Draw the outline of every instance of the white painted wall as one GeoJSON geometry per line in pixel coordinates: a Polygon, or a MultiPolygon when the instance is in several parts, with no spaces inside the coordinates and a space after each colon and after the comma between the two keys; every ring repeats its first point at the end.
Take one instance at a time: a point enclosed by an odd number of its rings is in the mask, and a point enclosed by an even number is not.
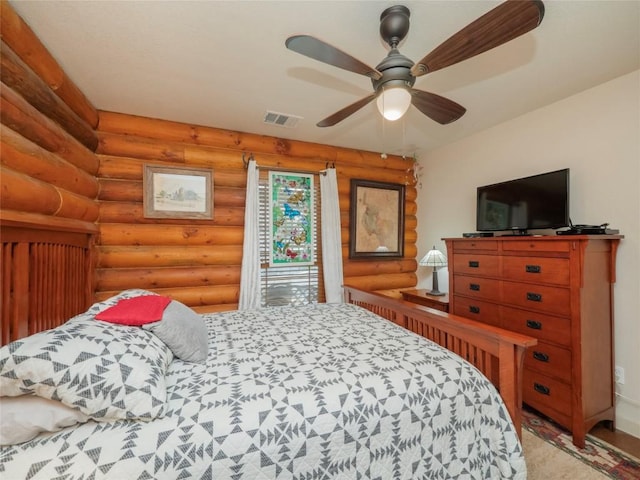
{"type": "MultiPolygon", "coordinates": [[[[477,186],[570,167],[570,215],[575,224],[599,224],[607,222],[625,236],[620,245],[617,260],[617,282],[614,287],[615,303],[615,363],[625,369],[626,384],[618,386],[616,422],[619,429],[640,438],[640,70],[631,73],[432,152],[419,159],[422,166],[422,187],[418,192],[418,260],[434,245],[445,253],[444,237],[460,237],[462,233],[475,231],[475,198],[477,186]]],[[[418,287],[431,288],[431,269],[419,266],[418,287]]],[[[448,289],[448,278],[446,268],[439,271],[440,290],[448,289]]]]}

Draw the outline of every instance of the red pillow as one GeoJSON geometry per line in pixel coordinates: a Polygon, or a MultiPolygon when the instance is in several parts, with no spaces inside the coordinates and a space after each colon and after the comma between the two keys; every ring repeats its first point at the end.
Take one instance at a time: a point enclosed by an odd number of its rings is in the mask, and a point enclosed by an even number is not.
{"type": "Polygon", "coordinates": [[[95,316],[96,319],[118,324],[133,326],[139,326],[161,320],[165,309],[172,300],[168,297],[157,295],[145,295],[120,300],[117,304],[101,312],[95,316]]]}

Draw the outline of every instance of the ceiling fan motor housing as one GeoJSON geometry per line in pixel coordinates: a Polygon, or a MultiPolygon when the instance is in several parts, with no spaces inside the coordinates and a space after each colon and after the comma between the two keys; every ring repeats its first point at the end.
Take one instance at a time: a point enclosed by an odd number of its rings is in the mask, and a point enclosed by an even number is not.
{"type": "Polygon", "coordinates": [[[377,65],[376,69],[382,73],[382,77],[378,79],[371,79],[375,93],[379,93],[383,87],[402,86],[409,88],[413,87],[417,77],[412,75],[410,71],[415,62],[403,55],[394,47],[381,63],[377,65]]]}
{"type": "Polygon", "coordinates": [[[409,30],[410,24],[409,18],[411,13],[408,8],[402,5],[398,5],[387,8],[383,11],[380,17],[380,34],[383,40],[389,44],[391,48],[390,52],[381,63],[377,65],[376,70],[382,73],[382,77],[378,79],[372,78],[372,84],[375,91],[378,95],[383,87],[399,86],[403,86],[410,89],[415,84],[415,77],[409,72],[414,62],[400,53],[397,48],[398,44],[405,38],[409,30]]]}

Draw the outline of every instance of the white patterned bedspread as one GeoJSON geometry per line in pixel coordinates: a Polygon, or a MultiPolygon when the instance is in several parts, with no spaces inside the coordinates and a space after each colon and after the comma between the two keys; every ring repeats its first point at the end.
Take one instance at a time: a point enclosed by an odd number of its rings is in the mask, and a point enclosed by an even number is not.
{"type": "Polygon", "coordinates": [[[210,350],[206,366],[173,360],[167,375],[169,414],[149,423],[139,421],[91,422],[51,434],[44,434],[25,444],[1,448],[0,479],[44,478],[49,479],[227,479],[248,480],[271,479],[498,479],[527,478],[521,447],[508,414],[494,387],[472,366],[438,346],[356,306],[319,304],[303,308],[280,307],[248,312],[228,312],[204,316],[209,330],[210,350]]]}

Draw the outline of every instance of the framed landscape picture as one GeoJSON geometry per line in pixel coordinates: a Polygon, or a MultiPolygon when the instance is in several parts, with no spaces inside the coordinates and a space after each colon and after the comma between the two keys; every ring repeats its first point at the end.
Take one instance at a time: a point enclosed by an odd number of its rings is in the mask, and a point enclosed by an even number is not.
{"type": "Polygon", "coordinates": [[[211,169],[191,168],[178,168],[149,165],[145,165],[143,172],[143,193],[144,216],[148,218],[209,219],[213,219],[213,185],[211,169]]]}
{"type": "Polygon", "coordinates": [[[351,179],[349,258],[356,258],[403,257],[404,251],[404,207],[405,189],[404,185],[385,183],[365,180],[351,179]]]}

